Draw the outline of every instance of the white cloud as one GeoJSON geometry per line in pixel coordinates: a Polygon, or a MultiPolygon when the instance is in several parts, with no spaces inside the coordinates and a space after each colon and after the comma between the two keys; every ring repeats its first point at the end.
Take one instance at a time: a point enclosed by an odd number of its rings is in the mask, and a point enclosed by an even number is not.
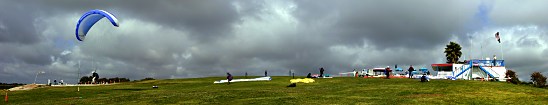
{"type": "Polygon", "coordinates": [[[64,50],[64,51],[60,53],[60,54],[64,56],[68,54],[72,53],[72,52],[68,50],[64,50]]]}

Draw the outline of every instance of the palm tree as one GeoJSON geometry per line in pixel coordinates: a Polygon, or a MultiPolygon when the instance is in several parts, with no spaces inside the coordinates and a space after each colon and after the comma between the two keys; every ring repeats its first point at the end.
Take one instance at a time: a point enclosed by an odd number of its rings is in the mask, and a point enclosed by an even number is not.
{"type": "Polygon", "coordinates": [[[447,46],[446,44],[445,53],[444,51],[445,55],[446,53],[447,63],[458,63],[459,58],[461,57],[462,53],[460,50],[461,50],[461,46],[458,44],[454,42],[450,42],[447,46]]]}

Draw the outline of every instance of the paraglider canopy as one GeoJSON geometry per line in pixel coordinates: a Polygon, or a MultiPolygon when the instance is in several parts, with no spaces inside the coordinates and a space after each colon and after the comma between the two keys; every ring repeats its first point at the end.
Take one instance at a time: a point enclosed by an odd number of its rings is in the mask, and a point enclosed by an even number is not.
{"type": "Polygon", "coordinates": [[[97,10],[92,10],[85,13],[78,21],[76,28],[76,38],[80,41],[84,41],[85,36],[93,25],[100,20],[105,17],[115,26],[118,27],[119,25],[118,21],[115,16],[106,11],[95,9],[97,10]]]}

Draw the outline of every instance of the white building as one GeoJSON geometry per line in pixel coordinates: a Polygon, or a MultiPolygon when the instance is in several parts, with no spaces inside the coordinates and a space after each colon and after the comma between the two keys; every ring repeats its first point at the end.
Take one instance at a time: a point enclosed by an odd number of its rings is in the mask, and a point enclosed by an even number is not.
{"type": "Polygon", "coordinates": [[[506,71],[507,71],[505,67],[504,60],[470,60],[472,61],[467,61],[463,64],[433,64],[431,65],[434,71],[437,71],[437,75],[434,78],[460,79],[467,80],[479,80],[477,79],[486,80],[492,80],[492,79],[500,81],[504,81],[506,80],[505,75],[506,71]]]}

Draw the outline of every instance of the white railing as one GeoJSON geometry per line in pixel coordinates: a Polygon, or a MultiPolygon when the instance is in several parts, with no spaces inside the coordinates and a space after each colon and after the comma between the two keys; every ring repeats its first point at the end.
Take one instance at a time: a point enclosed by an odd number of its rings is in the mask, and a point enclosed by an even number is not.
{"type": "MultiPolygon", "coordinates": [[[[468,65],[463,65],[460,67],[456,67],[458,68],[454,70],[453,73],[453,78],[455,78],[455,79],[459,77],[455,77],[467,68],[466,67],[464,67],[468,65]]],[[[460,77],[464,75],[462,74],[460,75],[458,76],[460,77]]]]}

